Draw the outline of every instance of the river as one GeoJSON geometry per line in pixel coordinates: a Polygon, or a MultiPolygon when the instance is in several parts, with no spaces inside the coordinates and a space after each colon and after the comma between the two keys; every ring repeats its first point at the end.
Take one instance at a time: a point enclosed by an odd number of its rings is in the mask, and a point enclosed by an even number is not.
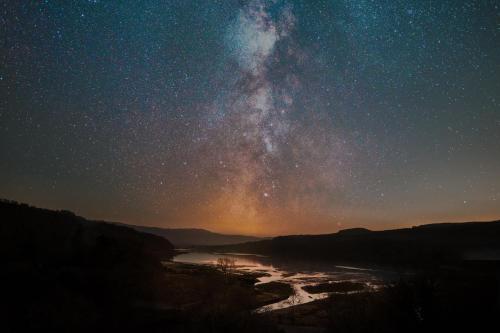
{"type": "Polygon", "coordinates": [[[373,290],[378,288],[383,282],[393,278],[394,273],[385,271],[352,266],[342,266],[325,263],[312,262],[288,260],[279,260],[268,257],[248,254],[232,253],[219,254],[219,253],[190,252],[186,253],[182,253],[174,257],[173,261],[185,263],[205,265],[216,265],[218,258],[227,257],[235,260],[236,269],[243,272],[252,272],[265,273],[265,276],[259,277],[256,285],[275,281],[287,283],[293,287],[295,294],[286,300],[271,304],[256,310],[257,312],[270,311],[310,302],[327,297],[332,293],[309,293],[302,288],[305,286],[310,286],[325,283],[348,281],[362,283],[366,286],[366,290],[373,290]]]}

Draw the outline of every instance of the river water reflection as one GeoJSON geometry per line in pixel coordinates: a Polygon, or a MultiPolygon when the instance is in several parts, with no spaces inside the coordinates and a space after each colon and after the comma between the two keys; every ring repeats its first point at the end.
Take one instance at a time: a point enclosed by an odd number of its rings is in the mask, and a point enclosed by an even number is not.
{"type": "Polygon", "coordinates": [[[367,290],[373,290],[380,286],[383,282],[394,278],[394,273],[386,271],[350,266],[341,266],[324,263],[276,259],[269,257],[255,255],[234,253],[219,254],[219,253],[190,252],[186,253],[182,253],[174,257],[173,261],[185,263],[207,265],[216,265],[218,258],[228,257],[235,260],[236,269],[245,272],[251,272],[264,273],[266,276],[259,277],[256,285],[269,282],[276,281],[287,283],[293,287],[295,294],[286,300],[268,305],[264,307],[257,309],[257,311],[267,311],[285,308],[290,306],[302,304],[327,297],[332,293],[320,293],[314,294],[306,291],[301,287],[322,283],[326,283],[346,281],[357,282],[365,284],[367,290]]]}

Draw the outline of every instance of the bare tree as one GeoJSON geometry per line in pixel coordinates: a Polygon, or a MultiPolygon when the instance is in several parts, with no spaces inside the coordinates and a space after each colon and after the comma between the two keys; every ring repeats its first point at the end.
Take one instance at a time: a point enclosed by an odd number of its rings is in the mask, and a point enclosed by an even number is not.
{"type": "Polygon", "coordinates": [[[292,307],[298,304],[299,304],[300,300],[300,296],[294,286],[293,288],[292,293],[289,297],[287,301],[287,302],[291,308],[292,307]]]}
{"type": "Polygon", "coordinates": [[[236,267],[236,260],[232,258],[226,257],[221,257],[217,259],[217,268],[225,274],[228,274],[233,273],[236,267]]]}
{"type": "Polygon", "coordinates": [[[294,285],[293,287],[292,294],[291,294],[286,302],[289,304],[290,309],[289,313],[290,319],[292,323],[295,322],[296,316],[296,307],[294,307],[300,303],[300,297],[294,285]]]}

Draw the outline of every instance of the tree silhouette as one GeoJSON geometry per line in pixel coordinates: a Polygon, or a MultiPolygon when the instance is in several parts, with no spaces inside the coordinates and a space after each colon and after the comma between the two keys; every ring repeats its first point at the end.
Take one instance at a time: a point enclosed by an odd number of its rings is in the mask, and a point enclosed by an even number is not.
{"type": "Polygon", "coordinates": [[[217,268],[222,272],[227,275],[235,271],[236,265],[236,260],[232,258],[226,257],[221,257],[217,259],[217,268]]]}

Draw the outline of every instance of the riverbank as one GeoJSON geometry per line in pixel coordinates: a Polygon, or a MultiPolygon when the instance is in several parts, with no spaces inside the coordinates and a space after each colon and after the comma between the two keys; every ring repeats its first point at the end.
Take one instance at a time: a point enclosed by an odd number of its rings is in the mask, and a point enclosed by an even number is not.
{"type": "Polygon", "coordinates": [[[195,264],[175,262],[163,262],[167,275],[169,284],[172,290],[177,290],[181,291],[178,296],[180,308],[193,307],[200,303],[200,286],[199,285],[201,281],[211,281],[209,285],[213,292],[215,288],[222,288],[219,295],[225,295],[229,293],[236,293],[241,297],[240,302],[244,302],[248,305],[248,309],[253,309],[257,308],[285,300],[292,295],[293,291],[292,287],[288,284],[275,281],[256,285],[258,279],[268,275],[263,272],[247,272],[235,269],[230,272],[224,273],[212,265],[195,264]]]}
{"type": "Polygon", "coordinates": [[[387,271],[368,270],[357,267],[340,267],[326,263],[319,265],[306,262],[295,262],[291,261],[283,262],[277,261],[267,257],[236,253],[227,254],[217,253],[195,252],[183,252],[173,258],[174,262],[213,268],[217,267],[219,259],[234,263],[233,273],[239,274],[241,278],[246,278],[249,283],[254,281],[256,292],[260,293],[258,302],[265,305],[254,310],[260,313],[290,307],[326,298],[333,292],[355,292],[372,289],[376,285],[383,284],[391,279],[387,271]]]}

